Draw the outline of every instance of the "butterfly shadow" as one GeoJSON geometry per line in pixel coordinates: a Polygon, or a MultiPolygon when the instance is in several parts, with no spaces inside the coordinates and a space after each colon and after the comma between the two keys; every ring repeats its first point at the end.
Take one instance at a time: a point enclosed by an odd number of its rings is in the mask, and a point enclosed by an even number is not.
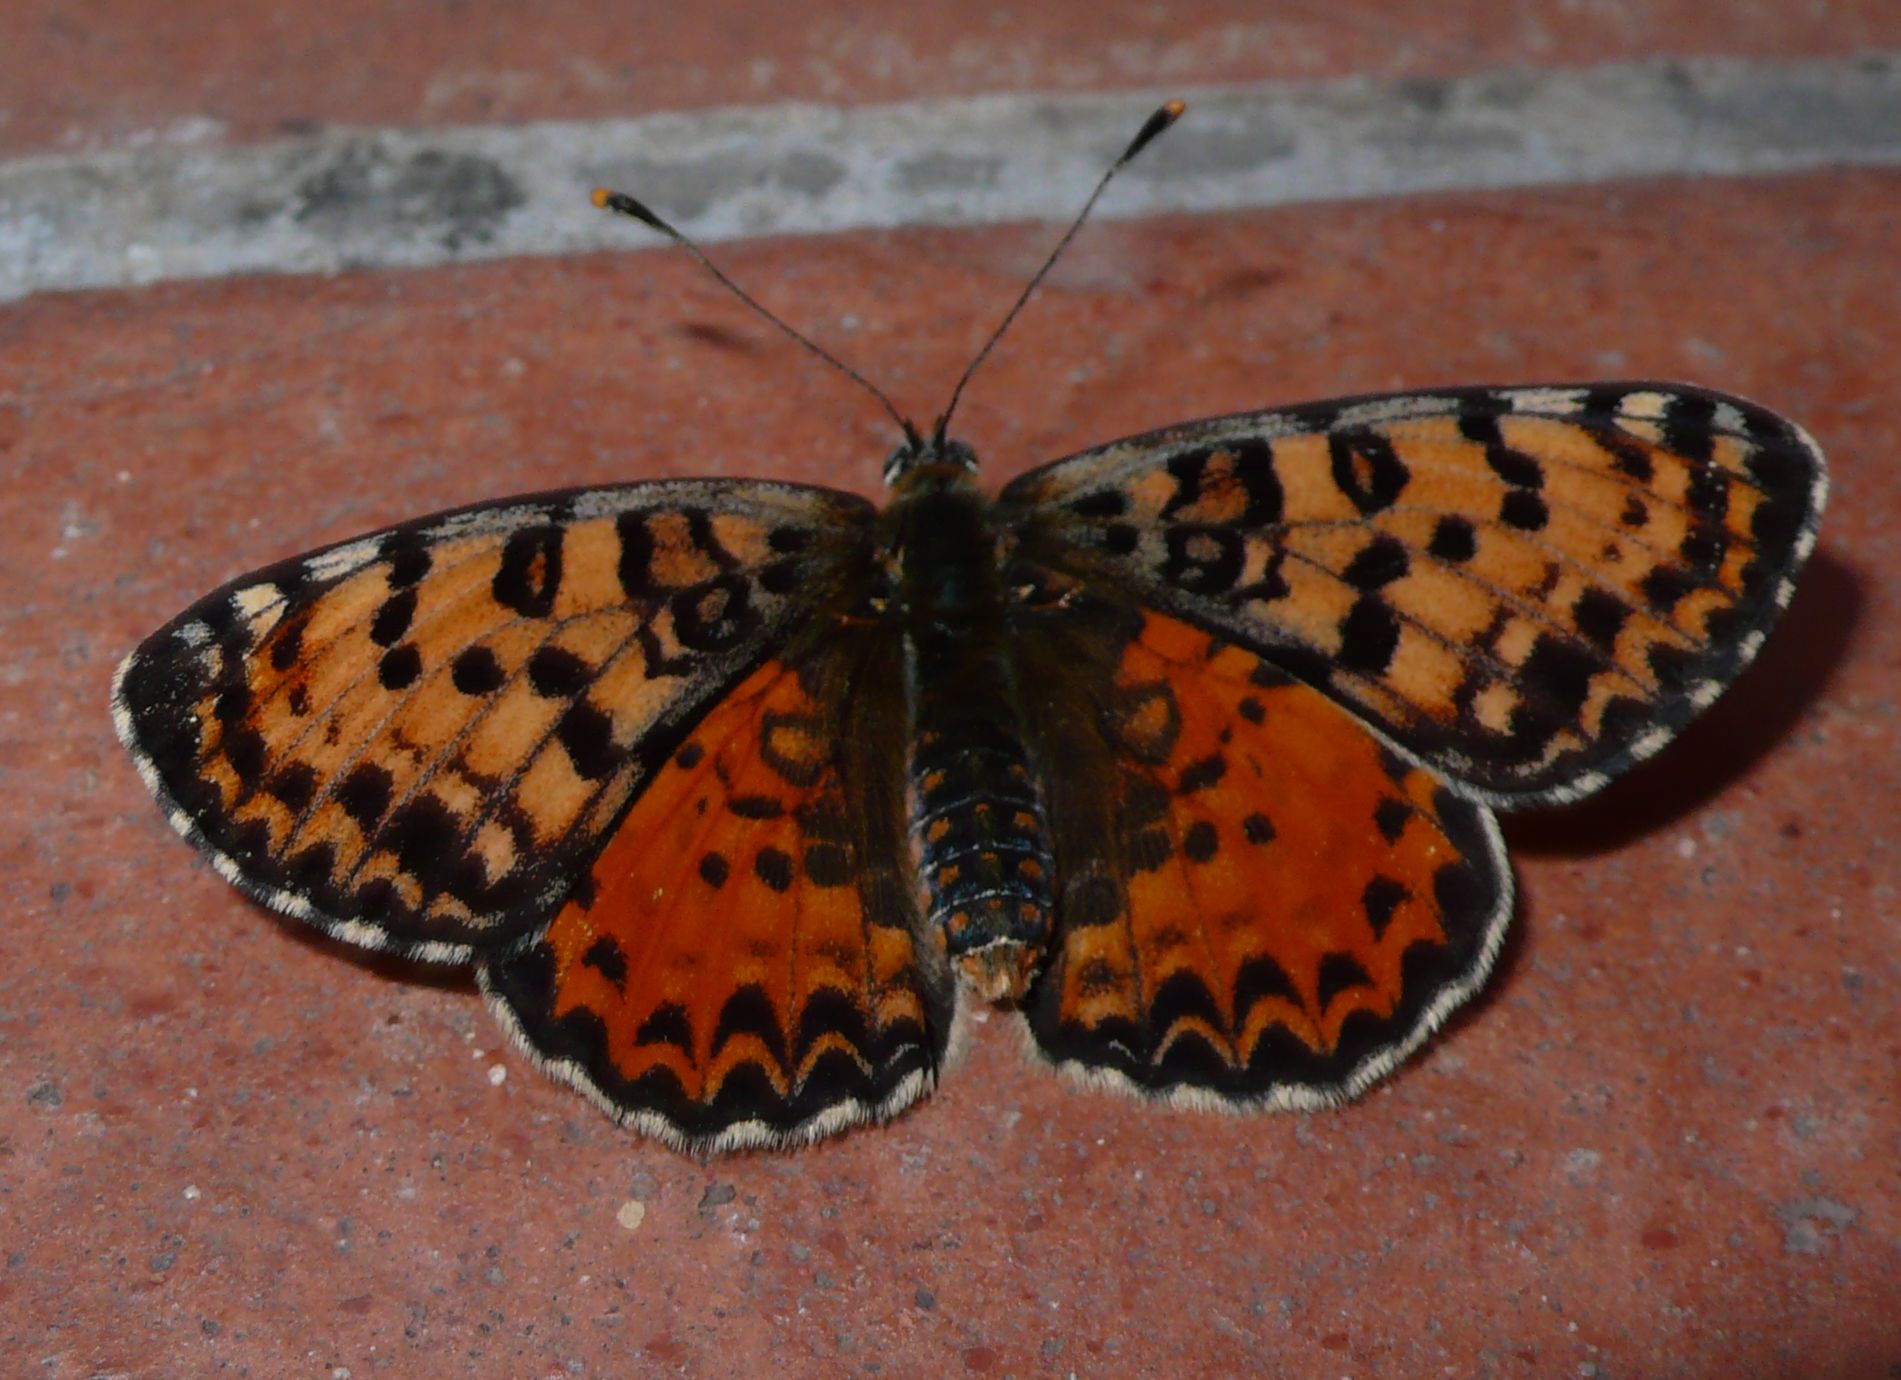
{"type": "Polygon", "coordinates": [[[293,917],[266,910],[278,927],[302,947],[336,961],[345,961],[388,981],[422,986],[443,992],[474,995],[477,990],[472,966],[467,963],[431,963],[389,951],[369,950],[333,937],[293,917]]]}
{"type": "Polygon", "coordinates": [[[677,334],[695,342],[726,353],[752,359],[767,357],[769,352],[766,346],[752,336],[723,324],[698,319],[678,323],[675,328],[677,334]]]}
{"type": "Polygon", "coordinates": [[[1582,857],[1613,851],[1693,813],[1756,768],[1757,763],[1789,735],[1826,689],[1852,644],[1867,601],[1865,577],[1840,560],[1818,552],[1804,574],[1793,601],[1756,660],[1726,692],[1655,759],[1636,768],[1603,791],[1577,804],[1504,820],[1504,831],[1514,853],[1554,857],[1582,857]]]}

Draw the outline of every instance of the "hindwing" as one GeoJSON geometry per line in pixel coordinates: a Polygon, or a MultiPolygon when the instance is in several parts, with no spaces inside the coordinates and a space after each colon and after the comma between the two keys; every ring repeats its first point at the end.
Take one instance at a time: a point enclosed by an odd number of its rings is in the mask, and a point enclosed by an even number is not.
{"type": "Polygon", "coordinates": [[[1511,876],[1489,811],[1450,792],[1433,773],[1382,744],[1341,707],[1252,653],[1172,618],[1077,594],[1032,619],[1042,636],[1023,645],[1034,757],[1046,766],[1058,887],[1053,952],[1024,1012],[1038,1050],[1069,1070],[1151,1096],[1304,1108],[1351,1097],[1392,1068],[1484,981],[1511,914],[1511,876]]]}

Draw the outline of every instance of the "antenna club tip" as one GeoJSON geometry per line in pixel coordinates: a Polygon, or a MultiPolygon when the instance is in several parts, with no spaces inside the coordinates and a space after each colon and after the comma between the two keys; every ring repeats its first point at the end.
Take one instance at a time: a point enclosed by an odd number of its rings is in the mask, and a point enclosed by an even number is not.
{"type": "Polygon", "coordinates": [[[1179,99],[1172,99],[1157,108],[1148,118],[1111,170],[1112,172],[1133,159],[1152,141],[1172,126],[1186,112],[1186,103],[1179,99]]]}
{"type": "Polygon", "coordinates": [[[680,240],[679,232],[640,201],[625,193],[598,186],[590,194],[590,201],[598,208],[633,218],[671,239],[680,240]]]}

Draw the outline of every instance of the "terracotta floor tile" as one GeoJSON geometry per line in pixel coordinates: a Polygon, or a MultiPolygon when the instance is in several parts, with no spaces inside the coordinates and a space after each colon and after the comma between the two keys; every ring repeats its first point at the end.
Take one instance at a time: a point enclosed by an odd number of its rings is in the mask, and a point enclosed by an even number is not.
{"type": "Polygon", "coordinates": [[[141,0],[12,0],[0,17],[0,151],[16,153],[93,145],[265,138],[315,125],[426,124],[562,117],[591,118],[792,100],[855,104],[1004,91],[1067,91],[1343,76],[1445,76],[1496,66],[1569,68],[1609,61],[1707,55],[1794,57],[1901,48],[1901,10],[1886,0],[1839,0],[1809,6],[1756,0],[1717,6],[1690,0],[1639,0],[1558,5],[1459,0],[1424,7],[1387,4],[1263,6],[1232,0],[1168,6],[1141,0],[964,6],[871,6],[839,0],[797,5],[748,0],[699,7],[621,8],[578,0],[529,6],[504,1],[336,0],[321,6],[172,0],[159,10],[141,0]]]}
{"type": "MultiPolygon", "coordinates": [[[[697,1163],[628,1136],[512,1054],[464,981],[356,960],[270,920],[198,864],[149,802],[107,725],[105,690],[115,659],[188,600],[235,571],[417,512],[520,489],[686,473],[775,475],[872,491],[890,434],[868,403],[746,317],[683,260],[654,255],[505,263],[413,274],[216,282],[26,300],[0,312],[0,640],[0,865],[12,899],[0,976],[1,1367],[11,1373],[479,1375],[852,1373],[1879,1377],[1901,1364],[1891,1316],[1901,1283],[1898,674],[1901,670],[1901,429],[1891,405],[1901,326],[1891,227],[1901,219],[1901,175],[1867,173],[1407,201],[1093,227],[970,396],[963,427],[998,477],[1098,439],[1187,417],[1369,388],[1599,376],[1687,377],[1753,396],[1802,420],[1832,454],[1837,493],[1816,559],[1782,629],[1738,687],[1669,753],[1582,807],[1510,822],[1524,896],[1512,944],[1487,993],[1406,1071],[1344,1113],[1256,1119],[1157,1111],[1069,1088],[1026,1062],[994,1019],[940,1093],[894,1125],[796,1155],[697,1163]]],[[[1048,231],[1011,228],[729,246],[732,273],[926,415],[1040,253],[1048,231]]]]}

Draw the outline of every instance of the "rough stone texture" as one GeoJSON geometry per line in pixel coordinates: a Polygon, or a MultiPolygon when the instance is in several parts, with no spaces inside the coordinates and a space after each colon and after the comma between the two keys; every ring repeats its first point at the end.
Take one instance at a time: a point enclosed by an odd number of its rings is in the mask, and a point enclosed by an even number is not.
{"type": "MultiPolygon", "coordinates": [[[[1510,823],[1524,894],[1516,936],[1487,994],[1406,1072],[1345,1113],[1258,1120],[1160,1111],[1073,1089],[1024,1062],[994,1019],[943,1091],[895,1125],[801,1154],[698,1164],[628,1136],[512,1056],[462,979],[350,958],[267,918],[195,861],[149,803],[108,729],[104,692],[114,659],[188,599],[238,569],[426,509],[509,490],[637,476],[752,472],[870,489],[890,438],[871,405],[738,312],[684,262],[643,256],[31,299],[0,316],[4,683],[0,705],[0,861],[12,899],[0,993],[6,1240],[0,1352],[10,1373],[407,1373],[466,1365],[473,1374],[760,1373],[767,1364],[889,1373],[1124,1373],[1265,1367],[1287,1374],[1884,1376],[1901,1358],[1888,1317],[1899,1285],[1896,761],[1901,428],[1887,404],[1901,332],[1887,231],[1901,213],[1901,177],[1864,174],[1416,202],[1096,228],[973,392],[962,428],[1004,477],[1035,459],[1166,420],[1340,391],[1457,381],[1656,374],[1721,383],[1801,417],[1833,454],[1837,496],[1809,579],[1755,669],[1676,749],[1585,806],[1510,823]]],[[[1047,237],[1015,229],[733,247],[731,270],[928,413],[1047,237]]]]}
{"type": "MultiPolygon", "coordinates": [[[[1670,752],[1587,804],[1507,823],[1524,893],[1514,937],[1487,993],[1405,1072],[1344,1113],[1256,1120],[1160,1111],[1069,1088],[1026,1062],[993,1019],[942,1091],[896,1124],[796,1155],[696,1163],[630,1137],[514,1057],[461,977],[352,958],[267,917],[218,880],[166,827],[110,734],[104,691],[116,658],[190,599],[237,570],[424,510],[525,488],[688,473],[768,474],[872,491],[891,436],[873,406],[736,308],[686,262],[650,254],[33,298],[0,311],[0,870],[10,900],[0,985],[0,1371],[41,1375],[819,1373],[1885,1377],[1901,1366],[1892,1310],[1901,1292],[1901,865],[1901,599],[1901,425],[1892,406],[1901,340],[1901,175],[1861,173],[1402,201],[1092,228],[969,397],[961,428],[998,477],[1112,435],[1191,416],[1372,388],[1608,376],[1683,377],[1751,395],[1804,421],[1832,455],[1837,488],[1819,552],[1782,629],[1738,687],[1670,752]]],[[[1893,39],[1895,8],[1869,0],[1798,20],[1771,4],[1720,22],[1686,2],[1548,17],[1476,3],[1395,36],[1373,19],[1261,32],[1212,4],[1058,59],[1085,12],[883,37],[863,21],[762,10],[738,62],[715,31],[658,37],[628,76],[566,11],[530,49],[499,8],[375,32],[330,9],[332,57],[205,48],[186,19],[134,43],[17,5],[7,148],[117,136],[206,111],[244,136],[284,121],[571,114],[645,108],[769,97],[892,98],[915,90],[1401,70],[1672,51],[1837,51],[1893,39]]],[[[923,232],[728,247],[733,273],[927,415],[1042,252],[1048,231],[923,232]]]]}
{"type": "Polygon", "coordinates": [[[582,0],[528,6],[509,0],[336,0],[321,7],[274,0],[238,10],[214,0],[170,0],[159,23],[144,0],[10,0],[0,20],[7,79],[0,105],[0,151],[266,138],[315,126],[600,117],[787,100],[860,103],[1038,88],[1051,91],[1352,75],[1437,77],[1497,66],[1573,67],[1607,61],[1706,55],[1791,57],[1901,48],[1901,10],[1887,0],[1737,0],[1718,6],[1699,0],[1453,0],[1431,5],[1261,5],[1248,0],[1198,0],[1191,5],[1115,0],[1086,3],[869,6],[854,0],[728,0],[717,7],[628,10],[582,0]]]}

